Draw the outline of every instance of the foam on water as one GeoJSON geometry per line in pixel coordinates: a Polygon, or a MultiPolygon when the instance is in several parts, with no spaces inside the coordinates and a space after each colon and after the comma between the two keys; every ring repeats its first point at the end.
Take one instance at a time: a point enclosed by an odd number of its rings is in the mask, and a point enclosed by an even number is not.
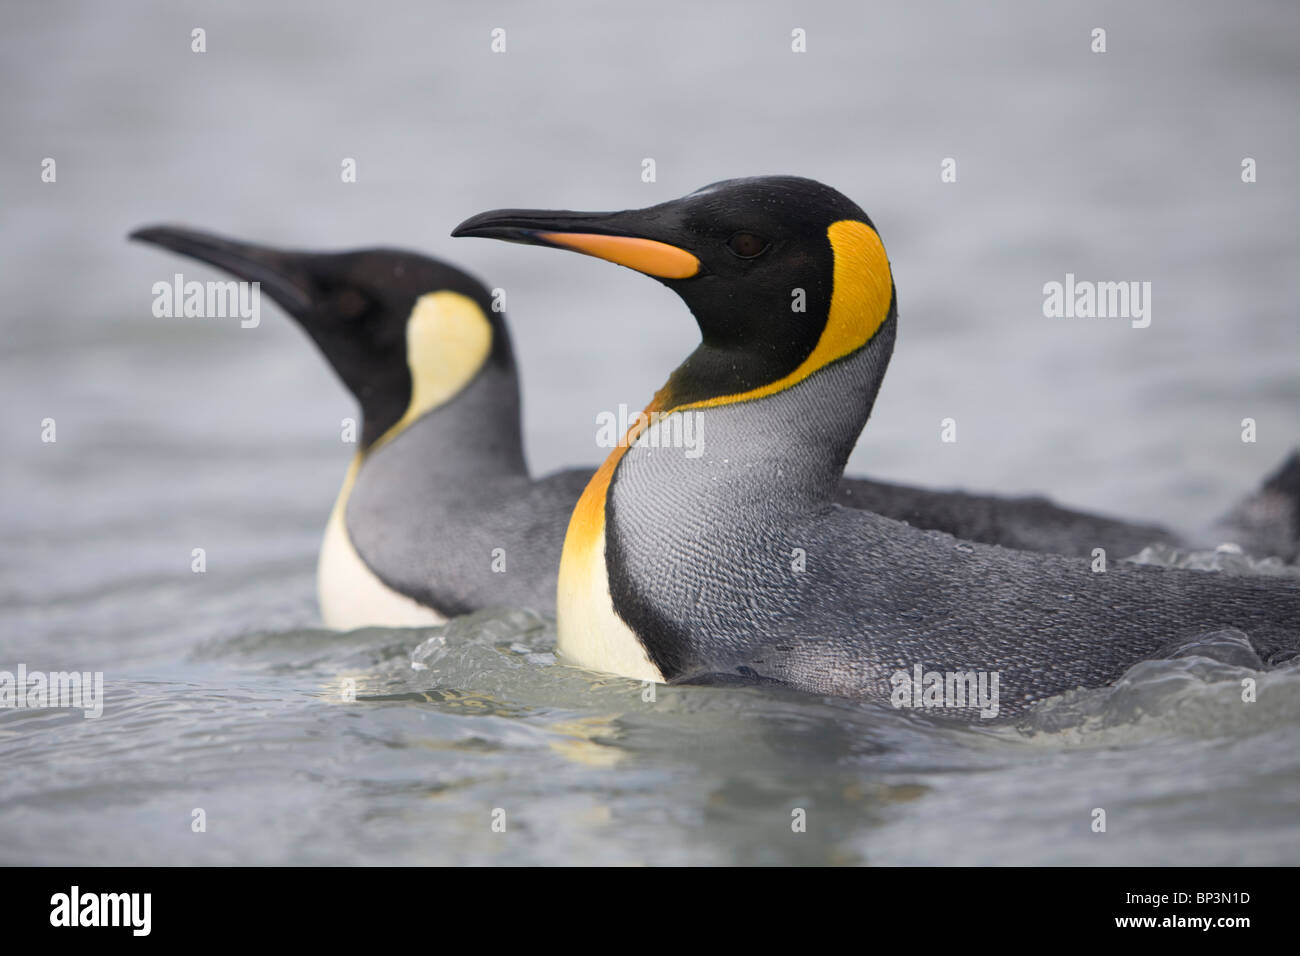
{"type": "Polygon", "coordinates": [[[1019,731],[1038,743],[1099,745],[1138,742],[1162,735],[1196,738],[1230,739],[1300,727],[1300,667],[1293,661],[1267,670],[1244,633],[1229,629],[1201,636],[1170,648],[1162,659],[1138,662],[1113,684],[1103,688],[1075,690],[1043,702],[1019,726],[1019,731]]]}
{"type": "Polygon", "coordinates": [[[1216,571],[1232,576],[1262,575],[1300,579],[1300,565],[1287,563],[1276,557],[1256,558],[1244,553],[1240,547],[1232,544],[1223,544],[1212,550],[1204,550],[1181,548],[1166,544],[1154,544],[1126,560],[1136,564],[1206,571],[1216,571]]]}

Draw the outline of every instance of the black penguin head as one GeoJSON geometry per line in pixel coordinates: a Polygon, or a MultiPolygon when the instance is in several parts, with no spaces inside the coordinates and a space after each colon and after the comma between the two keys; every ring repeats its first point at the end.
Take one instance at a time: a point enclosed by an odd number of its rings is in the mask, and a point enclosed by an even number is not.
{"type": "Polygon", "coordinates": [[[360,405],[363,419],[361,446],[364,451],[401,420],[413,403],[418,364],[410,353],[411,323],[420,303],[431,294],[451,291],[474,301],[490,335],[489,358],[513,375],[514,369],[509,339],[500,313],[493,312],[490,293],[474,277],[438,260],[402,250],[372,249],[340,253],[295,252],[234,241],[200,231],[169,227],[149,227],[132,232],[130,238],[151,243],[211,264],[243,280],[260,283],[260,288],[291,315],[313,340],[360,405]]]}
{"type": "Polygon", "coordinates": [[[894,309],[893,285],[888,262],[872,223],[859,206],[829,186],[800,177],[774,176],[728,180],[708,186],[679,199],[639,210],[599,213],[499,210],[472,217],[455,229],[453,236],[478,236],[571,249],[621,264],[655,277],[684,299],[701,329],[702,345],[670,379],[665,398],[674,406],[744,393],[780,382],[815,360],[818,368],[865,344],[894,309]]]}

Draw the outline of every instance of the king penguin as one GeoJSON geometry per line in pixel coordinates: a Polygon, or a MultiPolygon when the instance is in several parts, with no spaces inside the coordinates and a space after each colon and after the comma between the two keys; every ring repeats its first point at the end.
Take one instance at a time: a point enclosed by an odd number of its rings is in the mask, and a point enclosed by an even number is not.
{"type": "Polygon", "coordinates": [[[131,237],[210,263],[243,280],[255,282],[302,326],[361,406],[360,439],[328,522],[318,562],[318,597],[323,623],[332,628],[425,626],[462,613],[497,606],[526,607],[553,614],[555,576],[568,515],[590,477],[590,469],[562,471],[533,480],[524,459],[517,370],[503,313],[493,310],[491,294],[478,280],[453,266],[415,253],[384,249],[336,253],[295,252],[237,242],[204,232],[161,226],[137,230],[131,237]]]}
{"type": "Polygon", "coordinates": [[[452,232],[578,251],[633,268],[660,280],[683,299],[699,326],[702,342],[677,369],[587,485],[569,521],[557,588],[558,652],[565,663],[653,682],[773,682],[806,691],[890,703],[899,675],[923,669],[999,674],[1004,719],[1053,694],[1113,682],[1131,665],[1179,642],[1230,627],[1246,632],[1263,661],[1277,661],[1300,651],[1300,582],[1121,564],[1098,574],[1083,560],[967,542],[834,502],[844,465],[871,411],[893,349],[897,320],[896,294],[888,257],[874,225],[860,207],[836,190],[806,178],[779,176],[725,181],[647,209],[609,213],[501,209],[472,217],[452,232]],[[692,458],[671,446],[675,417],[703,415],[705,453],[692,458]],[[806,312],[789,308],[794,289],[804,290],[806,312]]]}

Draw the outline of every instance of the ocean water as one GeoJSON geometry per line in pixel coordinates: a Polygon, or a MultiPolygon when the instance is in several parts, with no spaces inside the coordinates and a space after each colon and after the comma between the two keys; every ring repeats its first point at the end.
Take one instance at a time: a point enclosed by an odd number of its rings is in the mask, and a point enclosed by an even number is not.
{"type": "MultiPolygon", "coordinates": [[[[1117,685],[1051,700],[1017,727],[962,727],[846,701],[736,688],[659,688],[650,702],[639,684],[555,665],[552,623],[523,608],[484,612],[433,629],[324,632],[315,609],[314,561],[325,519],[351,453],[338,434],[353,405],[299,332],[269,304],[255,330],[230,321],[154,319],[150,285],[199,267],[124,240],[132,227],[167,220],[295,247],[407,246],[451,258],[505,289],[523,377],[528,455],[536,471],[597,461],[595,414],[644,401],[694,343],[693,325],[672,294],[639,276],[579,257],[447,237],[465,216],[497,206],[617,208],[655,203],[726,176],[790,171],[831,182],[868,209],[888,245],[901,302],[897,355],[850,471],[929,485],[1048,494],[1072,505],[1194,529],[1227,507],[1300,443],[1297,304],[1300,12],[1293,5],[1125,4],[571,4],[562,17],[523,3],[477,8],[422,3],[282,4],[51,3],[3,9],[0,193],[0,669],[103,671],[103,716],[56,710],[0,710],[0,863],[1300,863],[1300,670],[1262,671],[1231,633],[1209,636],[1174,659],[1138,665],[1117,685]],[[1152,282],[1152,324],[1043,318],[1042,286],[1065,277],[1152,282]],[[939,421],[957,417],[958,442],[939,443],[939,421]],[[358,183],[340,183],[342,158],[358,160],[358,183]],[[489,52],[492,28],[507,30],[507,53],[489,52]],[[1107,29],[1107,53],[1089,51],[1092,28],[1107,29]],[[808,53],[789,52],[794,27],[807,30],[808,53]],[[943,158],[957,159],[957,183],[939,182],[943,158]],[[57,183],[40,182],[42,158],[57,160],[57,183]],[[189,52],[194,27],[207,30],[207,53],[189,52]],[[1242,158],[1257,160],[1258,182],[1241,182],[1242,158]],[[1239,440],[1245,417],[1257,421],[1257,443],[1239,440]],[[205,549],[207,572],[191,572],[192,549],[205,549]],[[656,159],[657,181],[640,181],[644,158],[656,159]],[[1092,832],[1093,809],[1106,810],[1107,832],[1092,832]],[[45,418],[57,422],[57,442],[40,440],[45,418]]],[[[1213,564],[1227,573],[1294,573],[1220,558],[1149,553],[1144,560],[1213,564]]]]}

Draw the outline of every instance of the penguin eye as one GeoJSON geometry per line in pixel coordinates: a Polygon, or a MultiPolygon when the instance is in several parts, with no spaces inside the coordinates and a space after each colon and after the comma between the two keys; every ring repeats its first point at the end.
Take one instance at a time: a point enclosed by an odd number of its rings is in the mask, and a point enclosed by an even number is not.
{"type": "Polygon", "coordinates": [[[750,259],[754,258],[765,252],[769,245],[768,240],[758,235],[742,231],[736,233],[727,241],[726,245],[731,252],[741,258],[750,259]]]}
{"type": "Polygon", "coordinates": [[[336,312],[346,320],[356,320],[371,310],[372,304],[362,292],[349,286],[337,293],[334,298],[333,305],[336,312]]]}

